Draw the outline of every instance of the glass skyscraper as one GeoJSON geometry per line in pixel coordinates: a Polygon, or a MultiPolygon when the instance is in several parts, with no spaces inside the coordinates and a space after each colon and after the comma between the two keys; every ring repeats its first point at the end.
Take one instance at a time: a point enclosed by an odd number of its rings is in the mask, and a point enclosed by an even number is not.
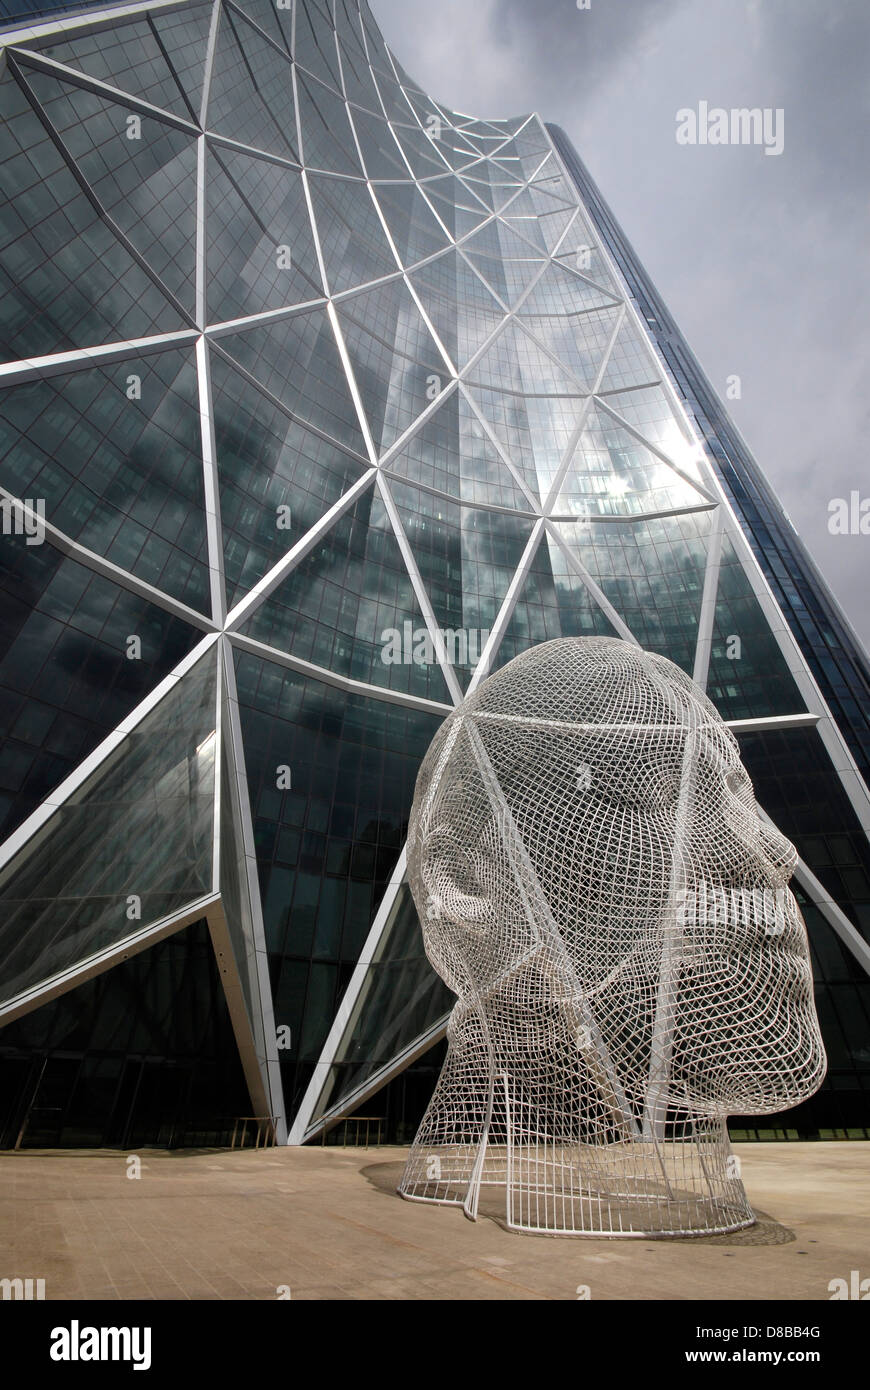
{"type": "Polygon", "coordinates": [[[427,963],[404,872],[404,838],[417,768],[441,720],[480,679],[530,645],[562,635],[614,634],[672,658],[704,686],[737,736],[761,805],[800,850],[796,887],[808,924],[830,1074],[821,1093],[775,1124],[797,1135],[868,1133],[870,914],[867,765],[870,682],[866,657],[565,134],[533,115],[493,122],[448,111],[415,85],[388,50],[367,7],[354,0],[152,0],[11,18],[1,33],[0,571],[0,1144],[215,1143],[240,1116],[272,1118],[279,1138],[302,1142],[362,1106],[404,1139],[429,1096],[452,999],[427,963]]]}

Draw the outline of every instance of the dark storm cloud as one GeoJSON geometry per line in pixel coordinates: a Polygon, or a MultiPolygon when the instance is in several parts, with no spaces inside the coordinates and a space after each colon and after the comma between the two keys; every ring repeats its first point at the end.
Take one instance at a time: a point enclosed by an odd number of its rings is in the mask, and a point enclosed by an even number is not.
{"type": "Polygon", "coordinates": [[[870,424],[866,382],[870,353],[870,277],[865,269],[870,233],[870,174],[868,170],[870,3],[862,0],[591,0],[590,11],[578,11],[573,0],[372,0],[386,38],[408,71],[434,97],[470,114],[505,116],[533,110],[565,127],[721,395],[730,374],[740,375],[743,397],[727,406],[824,575],[865,641],[870,637],[870,607],[866,601],[870,537],[832,536],[828,530],[828,501],[856,489],[870,496],[866,441],[870,424]],[[676,111],[702,101],[725,107],[759,106],[784,109],[785,141],[783,155],[767,157],[759,147],[680,147],[675,140],[676,111]]]}
{"type": "Polygon", "coordinates": [[[679,9],[688,0],[612,0],[608,3],[593,0],[589,10],[578,11],[575,0],[501,0],[492,10],[491,29],[493,43],[506,45],[522,55],[537,89],[555,86],[573,88],[582,101],[583,89],[591,90],[606,72],[620,64],[629,53],[644,46],[669,13],[679,9]]]}
{"type": "Polygon", "coordinates": [[[574,0],[446,0],[433,5],[423,0],[375,0],[374,10],[387,42],[411,76],[437,99],[482,116],[516,114],[539,105],[543,114],[550,114],[541,98],[567,92],[577,101],[590,94],[603,76],[645,45],[667,15],[692,0],[593,0],[589,11],[579,11],[574,0]],[[436,76],[437,86],[428,82],[427,73],[436,76]]]}

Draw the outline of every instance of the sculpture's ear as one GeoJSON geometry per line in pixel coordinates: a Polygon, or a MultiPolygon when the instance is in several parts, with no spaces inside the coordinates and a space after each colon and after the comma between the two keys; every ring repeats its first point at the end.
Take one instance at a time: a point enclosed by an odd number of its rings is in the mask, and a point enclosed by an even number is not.
{"type": "Polygon", "coordinates": [[[418,849],[420,873],[427,901],[424,915],[431,929],[436,928],[439,920],[461,926],[473,933],[479,933],[491,926],[493,918],[492,896],[487,892],[486,876],[481,879],[479,858],[446,824],[436,824],[423,837],[418,849]]]}

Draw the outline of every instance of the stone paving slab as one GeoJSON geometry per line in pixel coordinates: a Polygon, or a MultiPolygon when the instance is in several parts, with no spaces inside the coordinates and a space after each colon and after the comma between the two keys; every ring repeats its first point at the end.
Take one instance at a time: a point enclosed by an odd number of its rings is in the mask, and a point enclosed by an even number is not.
{"type": "Polygon", "coordinates": [[[141,1151],[141,1178],[127,1178],[127,1155],[109,1151],[0,1153],[0,1277],[45,1279],[46,1299],[275,1300],[280,1291],[296,1300],[573,1300],[585,1284],[594,1300],[830,1300],[829,1284],[834,1278],[870,1277],[870,1142],[737,1144],[745,1185],[759,1220],[755,1227],[727,1236],[655,1241],[563,1238],[513,1234],[488,1215],[472,1223],[457,1209],[403,1201],[394,1191],[406,1152],[402,1149],[284,1148],[258,1151],[141,1151]]]}

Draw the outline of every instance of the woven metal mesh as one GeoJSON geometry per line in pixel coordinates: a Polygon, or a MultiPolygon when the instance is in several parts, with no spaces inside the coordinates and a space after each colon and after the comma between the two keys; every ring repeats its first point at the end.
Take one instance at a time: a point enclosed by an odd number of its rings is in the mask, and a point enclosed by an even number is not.
{"type": "Polygon", "coordinates": [[[796,858],[792,844],[762,820],[734,738],[702,691],[671,661],[614,638],[576,638],[533,647],[483,683],[442,725],[420,770],[409,831],[409,873],[429,959],[459,998],[450,1020],[445,1067],[412,1149],[399,1191],[408,1198],[459,1204],[475,1216],[482,1190],[503,1188],[507,1224],[521,1230],[610,1235],[691,1234],[735,1229],[754,1220],[727,1140],[726,1114],[774,1113],[807,1098],[821,1083],[826,1065],[814,1007],[806,929],[788,883],[796,858]]]}

